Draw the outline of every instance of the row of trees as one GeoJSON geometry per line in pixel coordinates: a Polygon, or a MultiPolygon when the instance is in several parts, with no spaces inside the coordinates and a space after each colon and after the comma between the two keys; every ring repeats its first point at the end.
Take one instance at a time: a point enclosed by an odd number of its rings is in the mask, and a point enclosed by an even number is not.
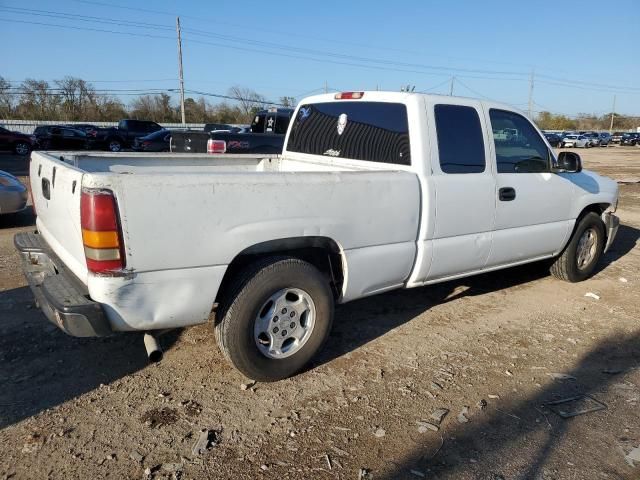
{"type": "MultiPolygon", "coordinates": [[[[539,113],[535,120],[539,128],[547,130],[589,130],[608,131],[611,125],[611,112],[600,116],[586,114],[578,114],[574,119],[563,115],[544,111],[539,113]]],[[[624,131],[634,129],[640,125],[640,117],[628,116],[618,114],[614,114],[613,130],[624,131]]]]}
{"type": "MultiPolygon", "coordinates": [[[[127,104],[107,91],[99,91],[90,83],[76,77],[66,77],[51,84],[45,80],[27,79],[19,85],[13,85],[0,75],[0,119],[50,120],[69,121],[116,121],[123,118],[143,119],[169,123],[181,121],[180,104],[166,93],[143,94],[135,97],[127,104]]],[[[187,123],[249,123],[257,110],[264,108],[268,105],[267,99],[258,93],[244,87],[233,87],[227,92],[228,101],[212,104],[203,97],[185,99],[185,115],[187,123]]],[[[282,97],[278,103],[288,106],[295,105],[296,101],[293,97],[282,97]]]]}

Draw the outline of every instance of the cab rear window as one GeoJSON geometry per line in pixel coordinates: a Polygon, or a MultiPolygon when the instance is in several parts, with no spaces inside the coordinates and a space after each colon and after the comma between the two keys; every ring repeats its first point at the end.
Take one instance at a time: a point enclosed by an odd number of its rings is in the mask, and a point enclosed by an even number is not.
{"type": "Polygon", "coordinates": [[[405,105],[398,103],[347,101],[309,104],[301,106],[293,122],[287,146],[288,151],[310,154],[404,165],[411,165],[407,112],[405,105]]]}

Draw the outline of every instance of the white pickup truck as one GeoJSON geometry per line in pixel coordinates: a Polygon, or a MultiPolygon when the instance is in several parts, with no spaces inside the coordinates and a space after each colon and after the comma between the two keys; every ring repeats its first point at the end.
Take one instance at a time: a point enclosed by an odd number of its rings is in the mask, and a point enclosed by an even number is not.
{"type": "Polygon", "coordinates": [[[47,317],[64,331],[74,336],[97,336],[126,331],[144,331],[151,340],[159,331],[204,323],[213,315],[217,340],[227,359],[247,377],[266,381],[287,378],[301,369],[329,337],[335,304],[399,288],[416,287],[544,259],[553,259],[551,270],[556,277],[573,282],[587,278],[616,235],[618,190],[614,181],[582,169],[579,156],[571,152],[554,153],[539,130],[525,116],[506,105],[464,98],[388,92],[346,92],[305,98],[293,114],[282,155],[267,156],[56,152],[33,152],[30,169],[31,189],[37,216],[37,233],[17,234],[14,243],[23,256],[25,273],[37,300],[47,317]],[[519,142],[494,137],[493,131],[517,130],[519,142]]]}

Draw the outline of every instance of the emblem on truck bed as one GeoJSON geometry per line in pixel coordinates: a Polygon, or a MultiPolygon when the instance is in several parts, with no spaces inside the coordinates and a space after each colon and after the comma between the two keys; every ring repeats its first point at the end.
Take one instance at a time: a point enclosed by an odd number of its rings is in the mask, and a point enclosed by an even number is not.
{"type": "Polygon", "coordinates": [[[347,123],[347,114],[343,113],[338,117],[337,130],[338,135],[342,135],[346,127],[347,123]]]}

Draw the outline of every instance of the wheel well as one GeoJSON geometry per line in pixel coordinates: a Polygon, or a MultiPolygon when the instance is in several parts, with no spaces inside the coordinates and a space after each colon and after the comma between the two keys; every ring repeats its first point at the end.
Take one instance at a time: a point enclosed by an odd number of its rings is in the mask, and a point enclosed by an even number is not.
{"type": "Polygon", "coordinates": [[[344,280],[344,268],[341,250],[337,243],[328,237],[298,237],[273,240],[257,244],[245,249],[236,256],[227,268],[216,297],[217,304],[226,293],[232,281],[238,273],[249,265],[262,258],[276,256],[286,256],[301,259],[315,266],[328,279],[336,300],[340,297],[344,280]]]}
{"type": "Polygon", "coordinates": [[[592,204],[587,206],[583,209],[579,215],[577,220],[576,223],[584,216],[588,213],[592,212],[597,214],[600,215],[609,207],[609,203],[600,203],[596,204],[592,204]]]}

